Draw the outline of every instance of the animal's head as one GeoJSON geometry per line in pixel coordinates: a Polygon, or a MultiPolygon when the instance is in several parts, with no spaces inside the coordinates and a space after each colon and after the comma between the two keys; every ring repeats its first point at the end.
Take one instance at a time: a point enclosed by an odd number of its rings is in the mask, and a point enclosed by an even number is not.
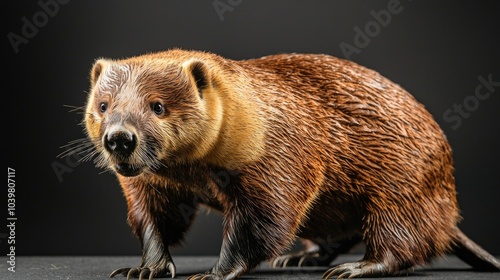
{"type": "Polygon", "coordinates": [[[96,161],[98,166],[111,169],[124,176],[135,176],[144,172],[154,172],[162,168],[166,162],[183,162],[196,159],[203,156],[216,139],[220,122],[220,103],[213,89],[209,66],[202,61],[193,58],[182,61],[145,56],[122,60],[113,60],[101,59],[96,61],[91,70],[91,86],[87,102],[84,120],[88,137],[94,145],[97,153],[96,161]]]}

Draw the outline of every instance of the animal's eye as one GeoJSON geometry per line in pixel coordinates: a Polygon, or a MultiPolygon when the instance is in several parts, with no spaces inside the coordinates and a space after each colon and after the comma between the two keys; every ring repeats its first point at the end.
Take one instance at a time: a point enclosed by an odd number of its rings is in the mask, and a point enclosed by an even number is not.
{"type": "Polygon", "coordinates": [[[152,111],[157,115],[161,115],[165,112],[165,108],[163,104],[159,102],[155,102],[151,104],[152,111]]]}
{"type": "Polygon", "coordinates": [[[99,105],[99,109],[101,113],[103,113],[107,110],[108,106],[107,102],[101,102],[99,105]]]}

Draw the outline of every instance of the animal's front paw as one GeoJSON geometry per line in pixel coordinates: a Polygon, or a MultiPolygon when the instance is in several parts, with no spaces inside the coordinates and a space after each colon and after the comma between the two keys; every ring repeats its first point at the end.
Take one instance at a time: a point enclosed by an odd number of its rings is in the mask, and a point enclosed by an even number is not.
{"type": "Polygon", "coordinates": [[[196,274],[191,276],[186,279],[188,280],[223,280],[221,279],[227,280],[231,280],[237,278],[237,276],[241,274],[242,269],[236,269],[231,272],[227,273],[213,273],[214,270],[209,271],[203,274],[196,274]]]}
{"type": "Polygon", "coordinates": [[[330,264],[331,258],[327,255],[322,254],[318,251],[314,252],[301,251],[301,252],[294,253],[280,256],[276,258],[271,261],[271,266],[275,268],[286,267],[299,267],[320,266],[326,266],[330,264]]]}
{"type": "Polygon", "coordinates": [[[203,274],[196,274],[191,276],[186,279],[188,280],[219,280],[223,279],[222,276],[217,275],[212,273],[207,273],[203,274]]]}
{"type": "Polygon", "coordinates": [[[342,264],[329,269],[323,274],[323,279],[329,279],[334,276],[337,276],[337,279],[344,278],[372,277],[376,277],[380,276],[389,275],[393,273],[388,273],[387,269],[381,263],[377,263],[368,261],[361,261],[355,262],[342,264]]]}
{"type": "Polygon", "coordinates": [[[110,275],[110,277],[114,277],[114,276],[119,274],[127,277],[127,280],[134,278],[139,278],[139,280],[143,280],[148,279],[150,280],[156,277],[166,277],[170,273],[172,278],[175,278],[176,272],[176,268],[173,262],[169,261],[171,262],[166,262],[166,264],[162,266],[156,267],[149,267],[127,268],[122,268],[114,270],[110,275]]]}

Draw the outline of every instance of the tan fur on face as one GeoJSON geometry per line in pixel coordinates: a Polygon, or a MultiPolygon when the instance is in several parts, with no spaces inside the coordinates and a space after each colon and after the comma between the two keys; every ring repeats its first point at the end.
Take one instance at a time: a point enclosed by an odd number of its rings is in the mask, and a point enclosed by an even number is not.
{"type": "Polygon", "coordinates": [[[101,59],[96,62],[91,73],[91,90],[88,98],[86,124],[88,134],[91,139],[99,140],[106,131],[102,126],[106,123],[106,116],[111,112],[119,112],[125,115],[133,115],[141,124],[148,125],[156,138],[161,138],[161,150],[156,154],[158,162],[168,160],[168,156],[175,155],[176,162],[190,162],[203,159],[212,164],[229,168],[236,168],[250,162],[257,160],[264,150],[265,120],[259,115],[258,100],[246,94],[246,88],[229,88],[219,77],[225,74],[212,60],[202,57],[193,59],[180,52],[177,58],[175,54],[163,57],[160,53],[118,61],[101,59]],[[155,90],[161,91],[163,87],[168,88],[156,97],[167,96],[174,85],[167,85],[173,81],[177,82],[175,94],[182,95],[190,101],[189,109],[180,112],[166,104],[167,110],[171,109],[172,117],[156,118],[149,114],[147,106],[149,95],[155,95],[155,90]],[[206,74],[209,83],[202,91],[202,97],[198,96],[196,89],[196,82],[191,72],[196,65],[206,74]],[[103,100],[109,101],[109,111],[101,115],[98,111],[98,103],[103,100]],[[187,113],[190,115],[190,121],[181,123],[178,117],[187,113]],[[157,75],[166,72],[165,80],[160,79],[157,75]]]}

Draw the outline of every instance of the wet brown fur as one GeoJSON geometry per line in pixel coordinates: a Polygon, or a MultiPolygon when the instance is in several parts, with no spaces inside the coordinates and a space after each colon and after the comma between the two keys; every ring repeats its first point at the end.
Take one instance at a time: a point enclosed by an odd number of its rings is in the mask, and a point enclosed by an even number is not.
{"type": "Polygon", "coordinates": [[[240,61],[229,60],[210,53],[178,50],[171,50],[120,60],[99,60],[93,68],[86,118],[87,131],[98,151],[100,165],[113,169],[117,161],[126,160],[143,169],[139,175],[130,177],[117,174],[128,204],[128,221],[143,245],[143,261],[140,269],[124,269],[113,273],[159,276],[176,271],[167,248],[180,242],[195,215],[186,215],[185,209],[197,209],[198,204],[205,204],[222,211],[224,218],[224,237],[219,260],[208,274],[196,275],[192,279],[232,279],[252,269],[261,262],[283,254],[298,236],[318,243],[327,240],[335,242],[360,234],[366,244],[366,254],[361,262],[329,273],[326,277],[343,273],[347,276],[393,275],[409,267],[423,264],[450,251],[457,240],[457,224],[460,220],[456,197],[451,149],[442,131],[424,106],[402,88],[376,72],[351,62],[326,55],[300,54],[285,54],[240,61]],[[102,139],[117,112],[123,120],[120,124],[137,134],[138,150],[127,160],[106,153],[102,146],[102,139]],[[152,115],[148,104],[159,99],[168,112],[161,116],[152,115]],[[109,101],[109,109],[104,113],[97,112],[101,100],[109,101]],[[144,156],[148,148],[154,149],[154,155],[144,156]]]}

